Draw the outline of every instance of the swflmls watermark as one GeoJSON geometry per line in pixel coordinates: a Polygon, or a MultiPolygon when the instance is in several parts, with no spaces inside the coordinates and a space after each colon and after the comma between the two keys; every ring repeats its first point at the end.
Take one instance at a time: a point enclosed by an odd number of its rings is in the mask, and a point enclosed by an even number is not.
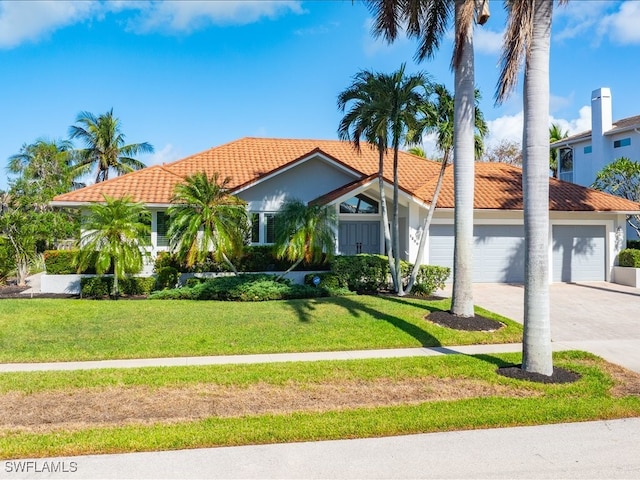
{"type": "Polygon", "coordinates": [[[4,462],[4,472],[9,473],[75,473],[78,469],[78,463],[74,461],[57,461],[35,460],[13,460],[4,462]]]}

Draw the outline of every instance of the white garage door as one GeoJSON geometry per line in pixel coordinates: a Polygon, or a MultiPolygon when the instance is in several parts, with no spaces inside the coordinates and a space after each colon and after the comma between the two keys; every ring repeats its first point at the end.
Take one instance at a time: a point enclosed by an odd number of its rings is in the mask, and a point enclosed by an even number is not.
{"type": "Polygon", "coordinates": [[[605,238],[606,230],[604,226],[553,226],[553,261],[552,266],[553,272],[552,277],[554,282],[605,281],[605,238]]]}
{"type": "MultiPolygon", "coordinates": [[[[523,226],[513,225],[475,225],[474,230],[474,264],[473,281],[491,283],[524,283],[524,231],[523,226]]],[[[453,267],[454,238],[452,225],[434,225],[430,228],[429,251],[429,264],[453,267]]]]}

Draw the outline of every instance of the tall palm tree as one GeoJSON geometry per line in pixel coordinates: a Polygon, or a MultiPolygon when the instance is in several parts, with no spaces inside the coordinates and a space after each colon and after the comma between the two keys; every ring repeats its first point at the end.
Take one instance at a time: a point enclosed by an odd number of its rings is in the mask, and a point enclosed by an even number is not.
{"type": "MultiPolygon", "coordinates": [[[[420,238],[416,259],[409,279],[405,289],[406,294],[410,293],[420,269],[420,260],[423,256],[426,245],[426,239],[436,207],[444,176],[454,144],[453,132],[454,128],[454,98],[444,85],[438,83],[432,87],[435,100],[428,103],[428,108],[416,131],[412,131],[408,141],[416,141],[421,138],[424,133],[434,133],[436,137],[436,146],[443,154],[442,164],[431,201],[431,206],[422,226],[422,234],[420,238]]],[[[484,147],[484,138],[489,131],[483,115],[479,108],[480,92],[475,89],[475,110],[474,114],[475,122],[475,155],[478,160],[482,155],[484,147]]]]}
{"type": "Polygon", "coordinates": [[[405,67],[403,63],[398,70],[390,74],[362,71],[355,76],[352,85],[338,95],[338,106],[343,112],[350,103],[351,107],[341,121],[338,130],[339,137],[344,140],[352,141],[358,150],[360,146],[360,138],[364,137],[372,144],[377,146],[379,154],[379,165],[378,176],[386,243],[395,291],[401,294],[399,246],[399,203],[398,158],[400,147],[408,132],[416,127],[426,100],[424,92],[430,82],[425,74],[421,72],[410,75],[405,75],[405,67]],[[384,157],[389,146],[393,149],[393,211],[390,234],[387,232],[388,218],[384,188],[383,175],[384,157]]]}
{"type": "MultiPolygon", "coordinates": [[[[549,129],[549,142],[552,143],[563,139],[568,136],[568,131],[562,129],[560,125],[553,123],[549,129]]],[[[558,178],[559,174],[559,167],[558,148],[550,148],[549,163],[549,169],[551,170],[553,178],[558,178]]]]}
{"type": "Polygon", "coordinates": [[[130,198],[126,197],[118,199],[104,196],[104,203],[95,203],[89,207],[89,215],[83,217],[82,221],[84,234],[80,240],[80,247],[76,261],[79,272],[86,269],[93,262],[97,273],[101,275],[113,267],[114,279],[112,290],[112,295],[117,298],[119,291],[118,282],[125,277],[126,272],[141,271],[146,253],[143,248],[147,244],[150,231],[148,220],[150,215],[144,204],[137,202],[132,202],[130,198]]]}
{"type": "Polygon", "coordinates": [[[120,130],[120,120],[113,115],[113,108],[109,112],[96,116],[89,112],[80,112],[75,120],[77,124],[70,127],[69,134],[71,139],[78,139],[85,144],[85,149],[77,149],[78,160],[75,170],[77,176],[85,175],[95,166],[98,170],[94,181],[97,183],[108,180],[110,170],[114,171],[119,175],[141,169],[145,167],[144,163],[132,157],[145,153],[153,153],[154,149],[148,142],[125,145],[125,136],[120,130]]]}
{"type": "Polygon", "coordinates": [[[452,14],[454,14],[455,40],[452,62],[455,78],[454,151],[455,212],[454,217],[454,230],[455,236],[452,304],[451,313],[461,316],[473,316],[472,266],[474,174],[474,70],[473,47],[473,22],[484,24],[488,19],[488,1],[482,0],[368,0],[368,4],[375,17],[373,31],[376,36],[383,35],[390,43],[397,38],[401,25],[405,26],[409,36],[420,39],[416,56],[418,60],[432,57],[438,49],[452,14]]]}
{"type": "Polygon", "coordinates": [[[219,181],[219,175],[214,173],[210,178],[203,172],[199,172],[185,178],[184,182],[175,187],[172,204],[167,211],[170,218],[168,233],[172,250],[176,252],[179,258],[189,266],[205,261],[211,253],[215,260],[227,263],[234,273],[238,274],[237,270],[230,258],[239,258],[248,234],[249,220],[244,201],[228,193],[229,177],[219,181]]]}
{"type": "Polygon", "coordinates": [[[523,150],[523,178],[525,249],[524,330],[522,367],[525,371],[549,375],[553,373],[550,330],[549,301],[549,277],[548,244],[549,222],[549,132],[548,128],[549,110],[549,61],[553,0],[513,0],[506,3],[509,13],[501,63],[501,72],[496,96],[499,102],[506,98],[515,86],[522,61],[525,60],[523,105],[524,109],[523,150]]]}
{"type": "Polygon", "coordinates": [[[276,231],[275,253],[278,258],[285,258],[290,261],[294,262],[288,270],[281,275],[279,279],[283,277],[300,264],[303,260],[307,262],[319,262],[330,257],[335,249],[335,233],[338,223],[336,211],[334,207],[317,205],[305,205],[301,200],[291,199],[284,203],[274,219],[276,231]]]}

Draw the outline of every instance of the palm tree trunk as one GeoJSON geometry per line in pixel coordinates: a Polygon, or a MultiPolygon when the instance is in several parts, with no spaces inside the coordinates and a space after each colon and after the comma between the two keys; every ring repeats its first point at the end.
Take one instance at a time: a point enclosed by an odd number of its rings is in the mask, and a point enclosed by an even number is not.
{"type": "Polygon", "coordinates": [[[381,210],[384,236],[390,270],[394,291],[397,291],[397,287],[399,283],[394,266],[395,265],[388,217],[388,213],[384,189],[383,168],[385,151],[379,146],[379,165],[378,178],[381,201],[381,210]]]}
{"type": "Polygon", "coordinates": [[[408,283],[403,293],[405,295],[410,293],[415,282],[420,269],[421,261],[423,257],[426,244],[426,240],[434,213],[436,208],[439,195],[442,186],[444,175],[448,162],[449,152],[445,150],[444,156],[429,211],[423,225],[417,254],[408,283]]]}
{"type": "Polygon", "coordinates": [[[400,266],[400,253],[399,230],[399,194],[398,171],[398,153],[399,149],[398,138],[394,143],[393,176],[394,176],[393,197],[393,243],[395,255],[395,260],[393,268],[395,273],[396,282],[395,291],[398,295],[403,295],[404,293],[402,286],[400,266]]]}
{"type": "Polygon", "coordinates": [[[276,278],[276,282],[281,280],[289,273],[293,270],[303,261],[304,257],[301,257],[284,272],[276,278]]]}
{"type": "Polygon", "coordinates": [[[112,295],[114,299],[118,299],[118,262],[117,257],[113,257],[114,269],[114,278],[112,291],[112,295]]]}
{"type": "MultiPolygon", "coordinates": [[[[474,110],[475,104],[473,38],[473,28],[469,28],[467,36],[462,39],[460,60],[455,69],[454,130],[454,166],[454,249],[452,303],[451,312],[455,315],[470,317],[474,316],[473,294],[473,219],[474,197],[474,110]]],[[[455,24],[458,29],[464,0],[455,0],[455,24]]]]}
{"type": "Polygon", "coordinates": [[[549,185],[548,168],[549,136],[548,131],[549,109],[549,61],[550,41],[553,0],[535,2],[533,31],[526,65],[524,85],[523,180],[525,243],[524,333],[523,344],[523,367],[525,371],[551,375],[553,371],[550,331],[549,300],[549,267],[548,262],[549,210],[548,205],[549,185]]]}
{"type": "Polygon", "coordinates": [[[224,252],[222,252],[222,256],[224,261],[229,265],[233,272],[235,276],[238,276],[238,272],[235,266],[234,265],[229,259],[224,252]]]}

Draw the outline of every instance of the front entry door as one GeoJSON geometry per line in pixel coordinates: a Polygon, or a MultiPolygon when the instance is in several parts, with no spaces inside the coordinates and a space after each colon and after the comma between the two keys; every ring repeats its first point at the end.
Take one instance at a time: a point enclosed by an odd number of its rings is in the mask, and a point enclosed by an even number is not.
{"type": "Polygon", "coordinates": [[[361,253],[376,254],[380,253],[380,222],[343,222],[341,221],[339,225],[339,249],[341,255],[353,255],[361,253]]]}

